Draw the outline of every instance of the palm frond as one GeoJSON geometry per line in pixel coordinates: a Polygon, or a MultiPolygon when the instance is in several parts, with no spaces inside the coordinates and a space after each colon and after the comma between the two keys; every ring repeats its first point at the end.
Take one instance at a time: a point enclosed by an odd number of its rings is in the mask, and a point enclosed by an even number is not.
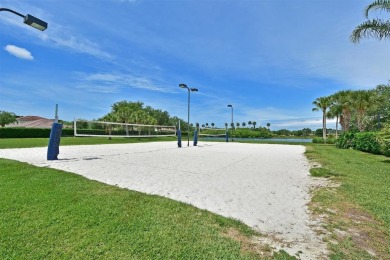
{"type": "Polygon", "coordinates": [[[377,0],[367,6],[364,12],[365,12],[365,15],[368,19],[368,15],[370,11],[378,10],[383,10],[389,12],[390,12],[390,0],[377,0]]]}
{"type": "Polygon", "coordinates": [[[351,41],[355,43],[357,43],[363,38],[373,37],[378,39],[380,40],[388,38],[390,39],[390,20],[384,21],[380,19],[374,19],[365,22],[357,26],[350,36],[351,41]]]}

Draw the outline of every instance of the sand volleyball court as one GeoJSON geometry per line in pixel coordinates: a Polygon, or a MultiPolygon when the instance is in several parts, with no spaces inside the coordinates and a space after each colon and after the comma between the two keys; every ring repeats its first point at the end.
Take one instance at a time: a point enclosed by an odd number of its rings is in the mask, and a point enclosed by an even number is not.
{"type": "Polygon", "coordinates": [[[309,175],[309,163],[304,155],[305,147],[296,145],[251,144],[233,143],[202,143],[195,147],[177,148],[176,142],[156,142],[150,143],[100,145],[60,146],[59,161],[46,161],[47,148],[0,149],[0,157],[26,162],[37,166],[54,168],[78,174],[97,181],[150,194],[155,194],[191,204],[199,208],[208,210],[224,216],[238,219],[271,238],[278,241],[277,245],[293,255],[300,251],[301,259],[321,259],[326,253],[326,246],[315,233],[314,228],[319,225],[310,219],[306,203],[310,201],[310,191],[313,181],[309,175]]]}

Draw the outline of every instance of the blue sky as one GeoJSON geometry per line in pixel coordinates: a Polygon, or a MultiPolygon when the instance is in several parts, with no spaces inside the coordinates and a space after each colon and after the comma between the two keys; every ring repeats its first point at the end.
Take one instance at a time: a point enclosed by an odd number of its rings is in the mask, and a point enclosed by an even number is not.
{"type": "MultiPolygon", "coordinates": [[[[42,32],[24,24],[22,18],[7,12],[0,12],[0,109],[22,115],[35,115],[54,118],[55,103],[59,105],[59,118],[70,121],[74,118],[97,119],[109,112],[113,103],[123,100],[140,101],[155,108],[161,109],[187,120],[187,91],[178,87],[179,83],[186,83],[189,87],[198,88],[200,92],[191,94],[191,122],[207,123],[222,127],[225,122],[230,122],[231,110],[226,105],[233,104],[235,122],[257,121],[257,126],[265,126],[269,121],[272,130],[283,129],[321,128],[321,112],[312,112],[312,102],[318,97],[329,95],[343,89],[369,89],[387,83],[390,78],[390,42],[366,39],[357,44],[350,43],[349,36],[353,28],[365,20],[363,9],[373,1],[339,0],[321,0],[273,1],[269,0],[239,1],[183,0],[179,1],[117,0],[1,0],[1,7],[9,8],[24,14],[30,14],[48,22],[48,29],[42,32]]],[[[327,126],[332,127],[334,121],[330,120],[327,126]]],[[[372,17],[384,15],[373,13],[372,17]]]]}

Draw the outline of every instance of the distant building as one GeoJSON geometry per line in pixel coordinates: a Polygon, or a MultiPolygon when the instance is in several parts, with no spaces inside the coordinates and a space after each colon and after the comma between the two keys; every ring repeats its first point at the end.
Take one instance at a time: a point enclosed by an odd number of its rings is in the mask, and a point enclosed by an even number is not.
{"type": "Polygon", "coordinates": [[[48,119],[37,116],[25,116],[17,118],[17,122],[10,124],[9,124],[4,127],[13,127],[32,128],[51,128],[54,121],[54,119],[48,119]]]}

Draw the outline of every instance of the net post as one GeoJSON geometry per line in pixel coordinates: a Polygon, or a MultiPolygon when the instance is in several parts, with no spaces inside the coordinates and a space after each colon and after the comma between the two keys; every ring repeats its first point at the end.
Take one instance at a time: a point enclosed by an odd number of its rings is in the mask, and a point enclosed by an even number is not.
{"type": "Polygon", "coordinates": [[[63,125],[58,123],[58,104],[56,104],[55,117],[51,130],[50,135],[47,153],[47,160],[58,160],[59,148],[62,131],[62,127],[63,125]]]}
{"type": "Polygon", "coordinates": [[[178,148],[181,148],[182,147],[181,140],[181,131],[179,128],[177,132],[178,144],[178,148]]]}
{"type": "Polygon", "coordinates": [[[198,138],[198,125],[200,124],[196,123],[196,125],[194,133],[193,146],[197,146],[198,138]]]}
{"type": "Polygon", "coordinates": [[[75,138],[77,133],[76,128],[76,118],[74,118],[73,125],[74,132],[74,136],[75,138]]]}
{"type": "Polygon", "coordinates": [[[177,132],[178,144],[178,148],[181,148],[182,147],[181,140],[181,132],[180,123],[180,119],[179,122],[177,123],[179,123],[177,132]]]}
{"type": "Polygon", "coordinates": [[[228,128],[226,123],[225,127],[226,133],[226,141],[228,144],[228,128]]]}
{"type": "Polygon", "coordinates": [[[195,129],[194,134],[193,146],[197,146],[197,140],[198,142],[197,133],[197,129],[196,131],[195,129]]]}
{"type": "Polygon", "coordinates": [[[53,123],[51,130],[49,142],[48,147],[47,156],[47,160],[58,160],[59,149],[60,141],[62,130],[62,124],[57,123],[53,123]]]}

